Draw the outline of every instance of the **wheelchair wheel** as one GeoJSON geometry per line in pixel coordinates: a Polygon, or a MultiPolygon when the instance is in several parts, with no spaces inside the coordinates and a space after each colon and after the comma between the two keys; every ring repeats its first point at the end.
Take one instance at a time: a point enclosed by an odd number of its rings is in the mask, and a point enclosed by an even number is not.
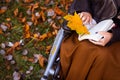
{"type": "Polygon", "coordinates": [[[53,76],[53,80],[60,80],[60,73],[59,75],[60,69],[60,61],[61,60],[57,61],[57,66],[56,64],[55,71],[53,76]]]}

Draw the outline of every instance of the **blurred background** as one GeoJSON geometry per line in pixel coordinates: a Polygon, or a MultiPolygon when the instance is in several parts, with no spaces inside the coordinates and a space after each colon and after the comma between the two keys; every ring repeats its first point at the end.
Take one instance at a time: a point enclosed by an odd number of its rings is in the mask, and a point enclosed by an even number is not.
{"type": "Polygon", "coordinates": [[[63,17],[67,14],[69,6],[73,0],[0,0],[0,80],[39,80],[44,72],[46,67],[50,49],[51,49],[52,44],[57,33],[60,28],[63,21],[63,17]]]}

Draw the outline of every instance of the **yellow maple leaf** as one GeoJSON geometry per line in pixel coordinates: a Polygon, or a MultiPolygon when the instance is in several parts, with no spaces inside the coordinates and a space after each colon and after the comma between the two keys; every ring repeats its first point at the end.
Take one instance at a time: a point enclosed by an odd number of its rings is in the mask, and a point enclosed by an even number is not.
{"type": "Polygon", "coordinates": [[[75,30],[78,34],[89,34],[89,32],[85,25],[83,23],[81,19],[77,13],[75,11],[74,15],[70,15],[70,14],[67,15],[63,18],[66,19],[68,21],[67,25],[71,30],[75,30]]]}

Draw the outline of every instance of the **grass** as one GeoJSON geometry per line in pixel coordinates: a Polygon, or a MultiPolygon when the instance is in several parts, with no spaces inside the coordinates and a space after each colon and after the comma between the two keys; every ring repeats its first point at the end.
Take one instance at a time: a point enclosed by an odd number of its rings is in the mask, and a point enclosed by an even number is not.
{"type": "MultiPolygon", "coordinates": [[[[56,5],[62,6],[61,5],[61,0],[53,0],[53,4],[51,5],[49,5],[45,4],[45,0],[34,0],[31,2],[30,3],[24,2],[22,2],[26,0],[19,0],[19,2],[18,2],[11,0],[9,1],[11,2],[5,2],[8,0],[1,0],[0,3],[0,8],[5,7],[7,7],[7,10],[3,13],[0,14],[0,26],[5,24],[9,24],[11,26],[6,26],[8,27],[7,30],[3,31],[3,29],[0,28],[0,30],[2,30],[2,33],[0,33],[0,51],[5,51],[5,54],[0,54],[0,80],[13,80],[13,74],[15,71],[19,73],[20,75],[20,80],[39,80],[41,77],[45,69],[45,65],[43,68],[37,61],[37,63],[33,63],[32,61],[34,57],[32,56],[35,54],[40,54],[44,56],[46,58],[48,58],[49,54],[46,53],[46,48],[47,46],[51,46],[54,40],[55,36],[54,34],[52,37],[48,37],[42,41],[36,40],[33,38],[24,38],[24,27],[26,22],[29,21],[30,21],[33,23],[30,27],[30,32],[32,36],[36,33],[40,33],[41,35],[46,33],[51,32],[51,33],[55,30],[51,26],[47,21],[47,19],[51,19],[55,22],[57,26],[60,26],[62,21],[62,18],[61,19],[57,19],[57,16],[53,19],[52,17],[48,17],[47,14],[47,10],[51,8],[53,9],[56,5]],[[32,16],[27,14],[26,11],[29,9],[27,8],[33,4],[38,3],[36,2],[40,2],[39,7],[34,9],[34,13],[32,14],[35,14],[35,12],[39,12],[43,9],[39,8],[42,7],[48,8],[44,12],[46,20],[44,21],[40,20],[42,19],[37,20],[39,21],[37,25],[34,25],[34,22],[31,21],[31,19],[32,16]],[[10,42],[14,44],[16,42],[21,41],[19,40],[23,40],[23,45],[21,45],[15,48],[14,51],[11,51],[10,54],[13,58],[11,59],[15,61],[15,64],[11,64],[11,60],[8,60],[7,61],[6,56],[8,56],[7,50],[12,48],[6,45],[10,42]],[[26,19],[26,21],[25,22],[21,22],[20,19],[20,13],[23,19],[24,16],[26,19]],[[14,12],[16,8],[19,10],[17,17],[16,15],[15,17],[14,12]],[[29,54],[25,55],[22,54],[25,49],[29,52],[27,53],[29,54]],[[33,69],[30,73],[25,73],[30,70],[29,69],[32,65],[33,69]],[[2,44],[5,44],[5,47],[3,48],[2,44]],[[11,20],[6,20],[9,18],[11,20]]],[[[59,8],[65,13],[67,13],[67,10],[65,10],[65,6],[59,8]]],[[[63,17],[63,15],[57,15],[59,16],[63,17]]],[[[67,2],[70,0],[66,1],[67,2]]]]}

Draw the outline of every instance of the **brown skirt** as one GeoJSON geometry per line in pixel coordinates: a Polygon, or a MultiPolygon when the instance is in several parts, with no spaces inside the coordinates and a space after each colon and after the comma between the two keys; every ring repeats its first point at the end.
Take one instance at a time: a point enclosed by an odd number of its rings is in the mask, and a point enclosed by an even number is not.
{"type": "Polygon", "coordinates": [[[78,41],[78,36],[77,34],[73,34],[73,35],[69,37],[64,39],[62,43],[60,52],[61,66],[61,71],[63,79],[68,80],[120,80],[120,42],[113,43],[113,44],[108,47],[104,47],[95,45],[91,43],[87,40],[82,41],[78,41]]]}

